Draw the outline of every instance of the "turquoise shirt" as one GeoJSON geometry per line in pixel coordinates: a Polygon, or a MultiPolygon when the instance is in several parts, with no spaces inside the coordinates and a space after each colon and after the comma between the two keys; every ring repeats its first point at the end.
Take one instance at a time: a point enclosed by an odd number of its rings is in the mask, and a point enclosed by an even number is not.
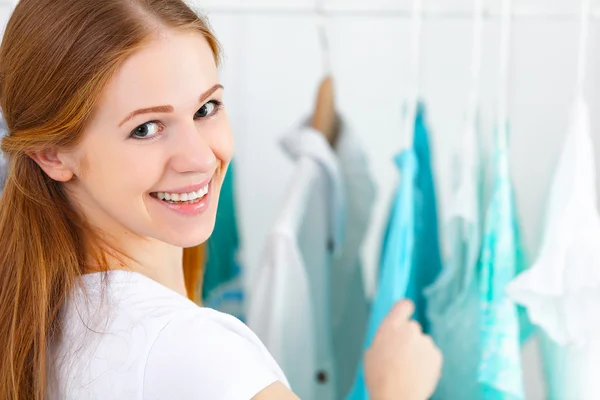
{"type": "Polygon", "coordinates": [[[234,163],[231,162],[221,187],[214,231],[206,243],[206,258],[203,285],[204,306],[234,315],[244,321],[244,292],[242,288],[242,272],[238,262],[238,250],[240,243],[237,222],[237,217],[235,201],[235,172],[234,163]]]}

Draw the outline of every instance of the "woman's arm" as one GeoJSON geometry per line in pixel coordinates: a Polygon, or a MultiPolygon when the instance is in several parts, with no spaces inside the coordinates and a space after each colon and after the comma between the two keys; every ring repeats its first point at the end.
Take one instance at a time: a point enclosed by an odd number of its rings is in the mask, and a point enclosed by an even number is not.
{"type": "Polygon", "coordinates": [[[268,386],[255,396],[251,400],[299,400],[299,398],[283,384],[280,382],[276,382],[268,386]]]}
{"type": "MultiPolygon", "coordinates": [[[[423,334],[418,323],[410,320],[415,306],[409,301],[403,301],[395,305],[380,327],[371,346],[365,354],[365,379],[372,400],[425,400],[431,397],[437,385],[440,376],[442,364],[442,356],[430,337],[423,334]]],[[[281,383],[277,382],[268,386],[255,396],[251,400],[298,400],[296,396],[281,383]]]]}

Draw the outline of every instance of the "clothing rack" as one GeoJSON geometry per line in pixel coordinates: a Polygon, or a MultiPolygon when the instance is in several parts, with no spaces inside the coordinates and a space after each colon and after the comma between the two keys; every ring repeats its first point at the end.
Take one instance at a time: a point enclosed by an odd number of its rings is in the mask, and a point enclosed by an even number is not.
{"type": "MultiPolygon", "coordinates": [[[[392,8],[386,7],[376,8],[354,7],[324,7],[318,12],[314,7],[298,6],[239,6],[206,5],[199,6],[200,10],[208,14],[270,16],[314,16],[321,15],[325,17],[380,18],[403,18],[410,19],[413,11],[409,8],[392,8]]],[[[539,8],[516,8],[510,13],[513,18],[539,20],[568,21],[580,21],[580,10],[566,11],[550,10],[539,8]]],[[[468,9],[460,9],[445,7],[428,7],[423,10],[423,19],[473,19],[473,11],[468,9]]],[[[488,7],[483,12],[484,18],[488,20],[500,19],[504,16],[500,9],[492,9],[488,7]]],[[[600,9],[594,9],[591,13],[590,18],[595,19],[600,19],[600,9]]]]}

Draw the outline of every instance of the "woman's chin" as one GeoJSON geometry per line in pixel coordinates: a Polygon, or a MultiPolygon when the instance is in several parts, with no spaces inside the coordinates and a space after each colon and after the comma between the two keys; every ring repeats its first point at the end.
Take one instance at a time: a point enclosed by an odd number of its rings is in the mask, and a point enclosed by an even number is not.
{"type": "Polygon", "coordinates": [[[181,234],[179,233],[163,240],[164,241],[174,246],[178,247],[187,248],[196,246],[201,244],[208,240],[211,235],[213,231],[214,226],[211,226],[210,229],[204,229],[200,231],[192,232],[187,232],[187,234],[181,234]]]}

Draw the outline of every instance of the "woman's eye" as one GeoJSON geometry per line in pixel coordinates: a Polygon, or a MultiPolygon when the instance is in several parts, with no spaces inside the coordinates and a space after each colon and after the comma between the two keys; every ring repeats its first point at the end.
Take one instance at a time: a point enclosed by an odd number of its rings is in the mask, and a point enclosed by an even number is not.
{"type": "Polygon", "coordinates": [[[220,102],[216,100],[211,100],[203,105],[195,114],[195,118],[205,118],[213,115],[217,112],[219,107],[221,106],[221,102],[220,102]]]}
{"type": "Polygon", "coordinates": [[[155,121],[151,121],[144,124],[140,125],[133,130],[130,137],[141,139],[146,139],[155,136],[160,130],[159,123],[155,121]]]}

